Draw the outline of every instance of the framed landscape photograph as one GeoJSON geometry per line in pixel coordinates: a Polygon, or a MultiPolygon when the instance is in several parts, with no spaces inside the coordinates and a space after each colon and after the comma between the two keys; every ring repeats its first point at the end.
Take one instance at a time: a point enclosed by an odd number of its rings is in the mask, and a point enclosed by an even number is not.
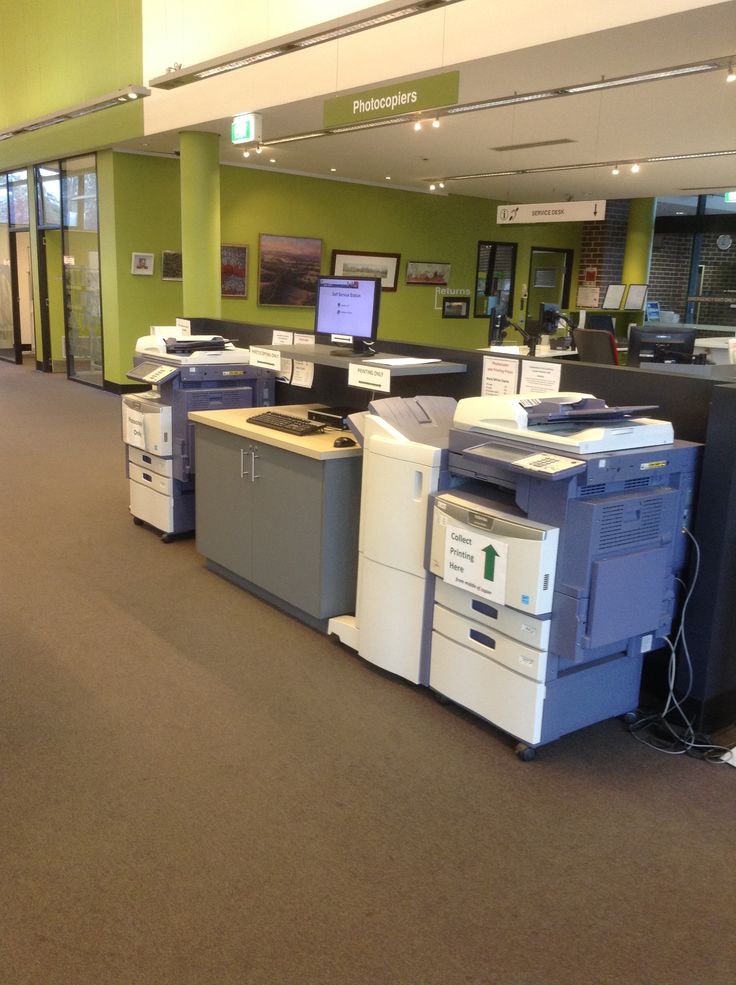
{"type": "Polygon", "coordinates": [[[221,246],[221,296],[226,297],[243,299],[247,298],[248,260],[248,247],[244,245],[225,244],[221,246]]]}
{"type": "Polygon", "coordinates": [[[469,318],[470,296],[461,297],[453,296],[448,296],[442,298],[442,318],[469,318]]]}
{"type": "Polygon", "coordinates": [[[303,307],[314,306],[317,281],[320,274],[322,247],[322,239],[261,234],[259,241],[258,306],[294,306],[303,307]]]}
{"type": "Polygon", "coordinates": [[[131,273],[137,275],[145,275],[149,276],[153,275],[154,267],[154,254],[150,253],[145,253],[133,252],[131,256],[131,273]]]}
{"type": "Polygon", "coordinates": [[[162,251],[162,272],[161,274],[162,280],[175,281],[180,281],[183,279],[182,256],[182,252],[168,251],[162,251]]]}
{"type": "Polygon", "coordinates": [[[451,264],[443,262],[433,262],[407,261],[406,280],[407,285],[422,285],[447,286],[449,280],[451,264]]]}
{"type": "Polygon", "coordinates": [[[332,274],[338,276],[363,277],[375,277],[381,279],[381,286],[383,291],[396,291],[401,254],[365,252],[361,253],[343,250],[332,250],[332,274]]]}

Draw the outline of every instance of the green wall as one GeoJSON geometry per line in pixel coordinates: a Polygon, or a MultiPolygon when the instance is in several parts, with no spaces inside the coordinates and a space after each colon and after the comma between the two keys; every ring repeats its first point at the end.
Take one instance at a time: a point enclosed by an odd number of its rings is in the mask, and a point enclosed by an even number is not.
{"type": "Polygon", "coordinates": [[[223,242],[249,245],[248,299],[244,300],[222,299],[222,318],[278,325],[305,330],[313,328],[314,309],[257,306],[258,242],[259,233],[322,238],[322,272],[329,272],[332,249],[398,253],[402,254],[397,291],[382,293],[380,331],[382,337],[405,341],[472,348],[487,344],[488,319],[448,320],[434,306],[435,292],[432,286],[409,286],[404,283],[407,260],[448,262],[452,264],[449,288],[466,289],[472,297],[475,280],[477,244],[480,239],[518,242],[515,315],[519,315],[522,284],[528,279],[531,245],[567,247],[580,252],[581,224],[498,227],[495,220],[497,202],[460,196],[435,196],[357,184],[223,166],[221,184],[221,222],[223,242]]]}
{"type": "MultiPolygon", "coordinates": [[[[3,3],[0,69],[0,130],[96,97],[131,84],[142,84],[142,17],[140,0],[76,0],[72,3],[50,4],[44,0],[24,0],[20,3],[3,3]]],[[[105,146],[141,134],[143,130],[142,104],[137,101],[0,142],[0,171],[34,162],[60,158],[105,146]]]]}
{"type": "Polygon", "coordinates": [[[163,250],[181,251],[179,164],[174,159],[105,152],[98,155],[99,207],[105,377],[111,381],[128,384],[125,374],[131,366],[136,338],[149,333],[150,325],[173,325],[176,317],[182,314],[182,282],[161,280],[161,255],[163,250]],[[131,256],[133,252],[154,253],[154,273],[152,277],[131,274],[131,256]]]}
{"type": "MultiPolygon", "coordinates": [[[[580,224],[498,227],[495,222],[496,202],[460,196],[436,196],[314,178],[224,166],[221,173],[221,214],[222,242],[249,245],[248,297],[244,300],[222,299],[223,319],[282,326],[308,331],[313,328],[314,309],[257,305],[258,243],[260,233],[321,238],[323,272],[329,272],[332,249],[401,253],[397,292],[383,292],[380,331],[384,338],[473,349],[487,343],[488,319],[448,320],[434,306],[434,287],[405,285],[406,261],[446,261],[452,265],[449,288],[474,290],[477,244],[479,239],[499,239],[519,243],[514,311],[518,319],[522,286],[528,278],[531,247],[552,245],[580,250],[580,224]]],[[[153,324],[171,324],[182,314],[182,283],[161,280],[161,251],[181,249],[179,165],[175,159],[103,152],[98,155],[101,267],[106,380],[125,384],[135,342],[153,324]],[[153,277],[136,276],[130,273],[131,252],[154,253],[155,267],[153,277]]]]}

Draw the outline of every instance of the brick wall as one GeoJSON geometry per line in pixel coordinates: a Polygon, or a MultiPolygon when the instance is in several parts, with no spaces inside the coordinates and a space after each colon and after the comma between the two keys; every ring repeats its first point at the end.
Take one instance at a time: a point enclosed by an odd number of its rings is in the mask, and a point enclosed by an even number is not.
{"type": "MultiPolygon", "coordinates": [[[[700,261],[704,268],[702,293],[720,294],[734,292],[733,306],[736,306],[736,243],[727,251],[719,250],[716,245],[718,233],[703,235],[700,261]]],[[[716,325],[736,325],[736,308],[726,303],[701,303],[698,318],[700,323],[716,325]]]]}
{"type": "Polygon", "coordinates": [[[689,273],[693,235],[657,234],[654,237],[650,272],[648,298],[653,301],[659,301],[661,310],[675,311],[679,316],[681,321],[685,320],[688,289],[689,273]]]}
{"type": "Polygon", "coordinates": [[[587,222],[583,224],[579,271],[579,284],[584,285],[585,267],[597,267],[597,285],[600,289],[600,298],[602,303],[607,288],[610,283],[621,283],[629,209],[629,200],[608,200],[606,206],[606,219],[602,222],[587,222]]]}

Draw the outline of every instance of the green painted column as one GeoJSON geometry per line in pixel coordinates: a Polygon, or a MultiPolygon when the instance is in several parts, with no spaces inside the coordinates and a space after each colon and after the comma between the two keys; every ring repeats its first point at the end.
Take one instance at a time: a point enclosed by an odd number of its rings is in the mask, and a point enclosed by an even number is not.
{"type": "Polygon", "coordinates": [[[219,135],[195,131],[180,132],[180,156],[183,289],[183,316],[221,318],[220,243],[220,188],[219,135]]]}
{"type": "Polygon", "coordinates": [[[640,199],[631,199],[623,264],[622,279],[625,284],[641,284],[648,283],[652,251],[656,206],[656,198],[642,198],[640,199]]]}

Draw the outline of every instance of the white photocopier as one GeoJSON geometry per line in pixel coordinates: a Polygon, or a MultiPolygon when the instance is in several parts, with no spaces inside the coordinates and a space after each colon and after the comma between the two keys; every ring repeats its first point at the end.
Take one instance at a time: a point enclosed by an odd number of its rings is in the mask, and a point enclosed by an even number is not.
{"type": "Polygon", "coordinates": [[[671,424],[639,415],[656,408],[612,408],[590,394],[555,393],[471,398],[459,401],[449,439],[449,472],[464,484],[432,496],[426,566],[436,577],[428,686],[518,738],[521,758],[530,758],[537,746],[595,722],[634,710],[638,703],[643,653],[653,649],[671,628],[679,596],[678,581],[686,563],[687,541],[701,446],[674,439],[671,424]]]}
{"type": "Polygon", "coordinates": [[[272,405],[274,398],[274,374],[268,370],[250,367],[248,350],[237,348],[219,336],[194,336],[177,333],[173,328],[168,338],[153,334],[139,338],[136,345],[133,369],[127,373],[129,379],[150,385],[151,391],[125,395],[122,399],[122,434],[127,447],[126,463],[130,494],[130,511],[136,523],[146,523],[161,531],[163,541],[194,529],[194,448],[193,427],[187,416],[190,411],[213,410],[272,405]]]}

